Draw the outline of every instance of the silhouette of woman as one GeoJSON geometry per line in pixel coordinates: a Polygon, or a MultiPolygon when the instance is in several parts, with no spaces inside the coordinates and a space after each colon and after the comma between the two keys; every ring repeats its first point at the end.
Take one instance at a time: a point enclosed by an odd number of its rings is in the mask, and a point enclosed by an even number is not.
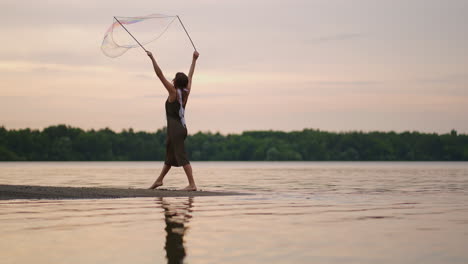
{"type": "Polygon", "coordinates": [[[177,73],[171,84],[165,77],[151,52],[146,51],[151,60],[156,74],[168,92],[168,97],[165,103],[165,107],[167,122],[166,155],[164,165],[160,175],[149,189],[154,189],[163,185],[163,179],[172,166],[178,167],[182,166],[187,176],[189,185],[181,190],[196,191],[197,189],[193,176],[192,168],[186,154],[184,142],[187,136],[187,130],[184,115],[186,105],[191,91],[192,81],[196,63],[199,56],[197,51],[194,52],[192,62],[188,76],[181,72],[177,73]]]}

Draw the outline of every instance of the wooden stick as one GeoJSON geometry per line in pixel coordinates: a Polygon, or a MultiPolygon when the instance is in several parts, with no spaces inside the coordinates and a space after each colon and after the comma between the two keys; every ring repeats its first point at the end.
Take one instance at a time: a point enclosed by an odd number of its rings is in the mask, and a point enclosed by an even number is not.
{"type": "Polygon", "coordinates": [[[132,35],[120,21],[114,16],[114,18],[127,32],[141,47],[146,53],[147,51],[139,41],[132,35]]]}
{"type": "Polygon", "coordinates": [[[190,36],[181,20],[179,16],[177,14],[177,17],[182,26],[188,37],[191,43],[194,48],[195,51],[197,51],[197,50],[190,36]]]}

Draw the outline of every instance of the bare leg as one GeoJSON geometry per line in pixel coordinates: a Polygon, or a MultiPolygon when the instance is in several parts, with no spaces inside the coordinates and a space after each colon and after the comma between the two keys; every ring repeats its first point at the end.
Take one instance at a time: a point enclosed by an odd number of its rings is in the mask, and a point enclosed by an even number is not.
{"type": "Polygon", "coordinates": [[[181,190],[190,191],[196,191],[197,189],[196,184],[195,184],[192,172],[192,168],[190,164],[186,164],[188,165],[184,165],[183,168],[187,176],[187,177],[189,184],[188,186],[181,190]]]}
{"type": "Polygon", "coordinates": [[[164,165],[160,174],[160,175],[149,189],[154,189],[158,187],[163,185],[163,180],[166,174],[167,174],[171,167],[170,165],[164,164],[164,165]]]}

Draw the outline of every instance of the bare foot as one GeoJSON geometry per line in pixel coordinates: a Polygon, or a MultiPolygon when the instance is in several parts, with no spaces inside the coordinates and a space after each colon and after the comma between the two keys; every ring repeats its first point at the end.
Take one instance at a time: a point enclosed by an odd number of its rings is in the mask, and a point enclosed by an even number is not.
{"type": "Polygon", "coordinates": [[[192,186],[190,185],[182,189],[179,190],[183,191],[197,191],[197,187],[196,186],[192,186]]]}
{"type": "Polygon", "coordinates": [[[153,185],[147,189],[154,189],[163,185],[163,182],[156,182],[154,183],[153,184],[153,185]]]}

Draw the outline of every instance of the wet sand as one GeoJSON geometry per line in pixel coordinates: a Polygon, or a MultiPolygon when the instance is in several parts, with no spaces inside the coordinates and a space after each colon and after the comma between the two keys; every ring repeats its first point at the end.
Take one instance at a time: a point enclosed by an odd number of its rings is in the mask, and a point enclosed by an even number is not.
{"type": "Polygon", "coordinates": [[[243,195],[242,193],[226,192],[196,191],[185,191],[161,189],[152,190],[144,189],[134,189],[130,188],[126,189],[118,188],[104,188],[82,187],[65,187],[43,186],[19,185],[0,185],[0,200],[21,199],[89,199],[112,198],[148,197],[183,197],[206,196],[222,196],[243,195]]]}

